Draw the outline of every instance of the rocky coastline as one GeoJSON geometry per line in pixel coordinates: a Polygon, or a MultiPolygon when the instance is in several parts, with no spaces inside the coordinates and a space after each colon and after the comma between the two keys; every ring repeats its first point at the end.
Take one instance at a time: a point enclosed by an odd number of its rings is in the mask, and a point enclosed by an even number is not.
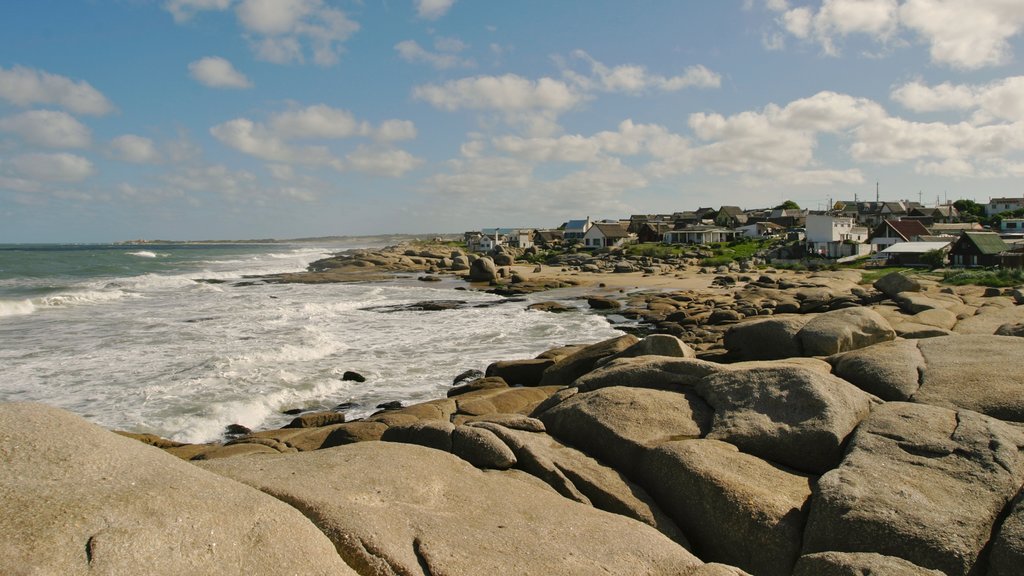
{"type": "Polygon", "coordinates": [[[0,568],[9,573],[286,574],[437,575],[466,574],[591,574],[798,575],[893,574],[1018,575],[1024,556],[1024,290],[943,286],[927,279],[896,273],[865,286],[853,271],[795,272],[743,265],[706,270],[698,257],[669,260],[572,253],[550,264],[517,264],[523,253],[472,257],[456,251],[400,246],[383,250],[350,252],[312,265],[309,273],[277,276],[263,281],[314,283],[460,274],[478,288],[512,297],[544,290],[570,291],[631,332],[607,341],[558,347],[528,359],[496,359],[483,374],[459,374],[445,398],[409,406],[393,405],[365,419],[347,422],[342,411],[299,413],[286,429],[236,432],[221,444],[186,445],[151,436],[106,431],[66,412],[35,404],[0,404],[0,533],[0,568]]]}

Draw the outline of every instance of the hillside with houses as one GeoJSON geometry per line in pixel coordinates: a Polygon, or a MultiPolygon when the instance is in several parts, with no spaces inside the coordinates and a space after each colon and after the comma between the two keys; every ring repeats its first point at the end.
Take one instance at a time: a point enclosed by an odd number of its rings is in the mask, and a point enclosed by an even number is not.
{"type": "Polygon", "coordinates": [[[1024,197],[1016,198],[992,198],[986,205],[967,200],[929,206],[913,201],[836,201],[826,210],[808,211],[789,201],[775,208],[746,210],[736,206],[705,207],[668,214],[632,214],[628,218],[593,220],[589,217],[567,221],[555,229],[517,228],[489,228],[466,232],[464,238],[468,251],[489,252],[500,246],[523,249],[558,249],[573,248],[591,250],[622,248],[628,244],[703,245],[752,239],[773,240],[785,258],[824,260],[847,262],[862,259],[876,265],[979,267],[1024,267],[1024,197]]]}

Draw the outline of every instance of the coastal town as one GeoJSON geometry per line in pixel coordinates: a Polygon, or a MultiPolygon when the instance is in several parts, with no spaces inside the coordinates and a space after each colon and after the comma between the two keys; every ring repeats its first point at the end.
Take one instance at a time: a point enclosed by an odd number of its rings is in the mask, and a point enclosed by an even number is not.
{"type": "Polygon", "coordinates": [[[875,265],[916,266],[992,267],[1017,268],[1024,266],[1024,201],[1023,197],[990,198],[986,205],[964,200],[929,206],[910,200],[882,201],[836,201],[826,211],[810,211],[789,201],[771,209],[744,210],[737,206],[705,207],[668,214],[635,214],[623,219],[593,220],[589,217],[567,221],[556,229],[490,228],[466,232],[463,239],[470,252],[490,252],[499,246],[546,249],[576,245],[584,249],[616,248],[638,243],[689,244],[704,245],[748,239],[770,239],[786,242],[791,248],[787,256],[792,259],[824,259],[842,263],[865,259],[875,265]]]}

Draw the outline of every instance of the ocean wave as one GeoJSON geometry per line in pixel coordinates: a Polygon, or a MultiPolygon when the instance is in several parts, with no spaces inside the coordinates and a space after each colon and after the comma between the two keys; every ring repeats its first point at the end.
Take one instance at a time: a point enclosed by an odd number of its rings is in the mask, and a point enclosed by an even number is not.
{"type": "Polygon", "coordinates": [[[120,290],[89,290],[85,291],[63,294],[58,294],[41,297],[34,300],[33,305],[45,307],[60,307],[84,304],[94,304],[112,301],[123,298],[128,295],[124,292],[120,290]]]}
{"type": "Polygon", "coordinates": [[[17,316],[32,314],[36,309],[36,307],[31,300],[26,299],[24,300],[0,300],[0,317],[17,316]]]}
{"type": "Polygon", "coordinates": [[[157,254],[151,251],[137,251],[135,252],[127,252],[127,254],[138,257],[149,258],[157,258],[158,256],[157,254]]]}

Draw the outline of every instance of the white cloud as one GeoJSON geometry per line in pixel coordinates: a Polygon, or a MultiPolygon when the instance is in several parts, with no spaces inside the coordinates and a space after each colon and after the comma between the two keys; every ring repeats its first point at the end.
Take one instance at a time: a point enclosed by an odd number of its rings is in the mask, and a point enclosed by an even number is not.
{"type": "Polygon", "coordinates": [[[463,58],[457,54],[465,47],[460,42],[456,44],[449,39],[444,39],[435,43],[436,52],[431,52],[412,40],[407,40],[397,43],[394,48],[402,59],[411,63],[425,63],[439,70],[461,67],[465,68],[475,66],[475,62],[471,59],[463,58]]]}
{"type": "Polygon", "coordinates": [[[215,10],[222,11],[227,9],[233,0],[167,0],[164,4],[164,8],[171,13],[176,22],[181,23],[188,21],[197,13],[202,11],[215,10]]]}
{"type": "Polygon", "coordinates": [[[259,182],[255,175],[246,171],[233,171],[222,165],[212,165],[208,166],[190,167],[164,175],[163,180],[169,185],[182,191],[214,193],[232,197],[255,192],[259,182]]]}
{"type": "Polygon", "coordinates": [[[598,61],[582,50],[575,50],[572,54],[573,58],[585,61],[590,65],[590,76],[584,76],[569,70],[564,71],[565,76],[585,90],[599,90],[609,92],[623,92],[633,94],[638,94],[651,89],[666,91],[677,91],[688,87],[709,88],[716,88],[720,86],[721,76],[701,65],[689,66],[682,75],[667,77],[650,73],[645,67],[637,65],[623,65],[610,67],[598,61]]]}
{"type": "MultiPolygon", "coordinates": [[[[769,11],[782,14],[776,18],[780,28],[798,39],[817,41],[826,55],[839,55],[836,40],[856,34],[868,37],[886,46],[898,46],[906,43],[900,36],[910,33],[928,45],[933,62],[967,70],[1009,63],[1012,57],[1010,39],[1024,31],[1024,11],[1016,0],[824,0],[819,4],[782,10],[783,2],[771,2],[766,6],[769,11]]],[[[767,45],[779,47],[783,44],[780,38],[766,34],[767,45]]]]}
{"type": "Polygon", "coordinates": [[[91,134],[88,128],[66,112],[46,110],[32,110],[17,115],[4,118],[0,118],[0,132],[7,132],[17,134],[29,144],[52,148],[87,148],[91,142],[91,134]]]}
{"type": "Polygon", "coordinates": [[[79,182],[88,178],[95,173],[94,165],[88,160],[79,156],[67,153],[41,154],[25,154],[11,158],[8,162],[16,175],[30,180],[46,182],[79,182]]]}
{"type": "Polygon", "coordinates": [[[975,164],[991,159],[1005,159],[1012,154],[1024,151],[1024,123],[987,126],[975,126],[965,122],[950,124],[938,122],[923,123],[913,122],[898,118],[887,118],[860,126],[856,132],[856,140],[851,147],[851,154],[855,159],[883,164],[893,164],[915,160],[944,163],[948,166],[955,162],[960,165],[975,164]]]}
{"type": "Polygon", "coordinates": [[[908,0],[900,7],[900,16],[905,26],[917,33],[930,47],[932,61],[968,70],[1008,63],[1012,55],[1009,39],[1021,33],[1024,28],[1024,12],[1020,3],[1014,0],[973,0],[969,2],[952,0],[908,0]]]}
{"type": "Polygon", "coordinates": [[[386,142],[409,140],[416,138],[417,132],[415,125],[412,121],[392,119],[382,122],[374,134],[374,138],[379,141],[386,142]]]}
{"type": "Polygon", "coordinates": [[[302,46],[303,41],[310,43],[314,62],[319,65],[328,66],[335,64],[342,49],[341,44],[348,40],[359,29],[359,25],[347,17],[344,12],[331,7],[322,0],[241,0],[236,9],[238,20],[248,32],[257,36],[253,41],[253,46],[259,58],[278,63],[304,62],[305,58],[302,46]]]}
{"type": "Polygon", "coordinates": [[[235,88],[239,89],[250,88],[254,85],[245,75],[236,70],[228,60],[220,57],[206,57],[188,64],[188,68],[191,76],[196,80],[206,86],[216,88],[235,88]]]}
{"type": "Polygon", "coordinates": [[[1001,120],[1015,122],[1024,121],[1024,76],[1013,76],[982,85],[954,84],[947,82],[934,86],[928,86],[918,81],[913,81],[894,89],[890,95],[893,99],[914,112],[931,112],[947,110],[975,110],[971,121],[978,124],[1001,120]]]}
{"type": "Polygon", "coordinates": [[[498,112],[506,123],[520,127],[534,135],[547,135],[557,130],[556,120],[558,115],[574,107],[584,100],[584,96],[563,82],[546,77],[533,81],[511,73],[501,76],[479,76],[450,81],[440,85],[429,84],[414,87],[413,96],[443,110],[454,111],[463,109],[498,112]]]}
{"type": "Polygon", "coordinates": [[[355,151],[346,156],[346,163],[343,168],[380,176],[399,177],[421,165],[424,161],[403,150],[395,149],[378,149],[360,145],[355,151]]]}
{"type": "Polygon", "coordinates": [[[209,132],[221,142],[246,154],[269,161],[289,163],[310,164],[330,164],[333,159],[327,148],[320,146],[293,147],[284,140],[263,126],[245,118],[239,118],[212,127],[209,132]]]}
{"type": "Polygon", "coordinates": [[[10,69],[0,68],[0,98],[22,107],[38,104],[50,104],[57,105],[78,114],[103,115],[113,111],[113,106],[105,96],[85,81],[76,82],[66,77],[20,66],[15,66],[10,69]]]}
{"type": "Polygon", "coordinates": [[[152,140],[144,137],[130,134],[126,134],[114,138],[111,142],[111,149],[115,157],[120,160],[131,163],[156,163],[161,160],[161,156],[152,140]]]}
{"type": "Polygon", "coordinates": [[[456,0],[414,0],[414,4],[419,17],[424,19],[435,20],[446,14],[454,4],[456,0]]]}
{"type": "Polygon", "coordinates": [[[359,121],[347,110],[337,109],[323,104],[319,104],[275,114],[271,118],[269,124],[274,134],[286,139],[299,138],[319,138],[334,139],[368,135],[371,129],[368,123],[359,121]]]}

